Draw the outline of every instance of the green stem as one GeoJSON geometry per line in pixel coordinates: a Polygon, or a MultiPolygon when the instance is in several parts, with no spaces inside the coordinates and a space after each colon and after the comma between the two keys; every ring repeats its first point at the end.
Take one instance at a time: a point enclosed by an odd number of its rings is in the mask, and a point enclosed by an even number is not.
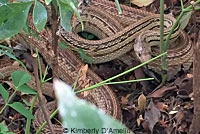
{"type": "Polygon", "coordinates": [[[200,7],[196,7],[198,8],[195,8],[195,11],[200,10],[200,7]]]}
{"type": "MultiPolygon", "coordinates": [[[[26,129],[25,130],[25,134],[29,134],[30,132],[31,119],[27,118],[26,129]]],[[[37,99],[38,95],[37,94],[34,98],[34,99],[29,110],[32,114],[32,112],[33,108],[37,99]]]]}
{"type": "Polygon", "coordinates": [[[183,0],[180,0],[181,4],[182,11],[184,9],[183,0]]]}
{"type": "MultiPolygon", "coordinates": [[[[182,10],[187,10],[192,9],[192,5],[191,5],[186,8],[182,10]]],[[[198,0],[194,2],[194,6],[198,4],[199,2],[200,4],[200,0],[198,0]]]]}
{"type": "Polygon", "coordinates": [[[117,1],[119,0],[115,0],[116,6],[117,6],[118,14],[122,14],[122,13],[119,2],[117,1]]]}
{"type": "Polygon", "coordinates": [[[168,48],[167,47],[168,42],[171,36],[174,31],[174,30],[177,26],[181,19],[184,13],[184,10],[182,10],[182,11],[176,20],[176,21],[172,27],[169,33],[166,38],[166,41],[164,43],[164,49],[168,48]]]}
{"type": "MultiPolygon", "coordinates": [[[[46,121],[45,121],[36,132],[36,134],[39,134],[40,132],[44,127],[47,123],[46,121]]],[[[50,116],[50,120],[51,119],[57,114],[58,110],[57,108],[50,116]]]]}
{"type": "Polygon", "coordinates": [[[5,104],[3,108],[1,109],[0,114],[2,114],[5,108],[6,108],[10,101],[13,97],[17,91],[18,90],[14,90],[14,91],[8,99],[8,100],[5,104]]]}
{"type": "Polygon", "coordinates": [[[48,66],[46,66],[43,78],[41,79],[42,83],[46,81],[45,80],[47,74],[48,66]]]}
{"type": "MultiPolygon", "coordinates": [[[[154,78],[145,78],[143,79],[138,79],[134,80],[122,81],[116,82],[104,83],[103,85],[107,85],[116,84],[123,84],[133,82],[138,82],[143,81],[154,80],[154,78]]],[[[101,85],[101,86],[102,86],[102,85],[101,85]]]]}
{"type": "Polygon", "coordinates": [[[6,107],[7,107],[8,103],[5,103],[5,104],[1,110],[0,113],[1,115],[6,107]]]}
{"type": "MultiPolygon", "coordinates": [[[[166,50],[164,44],[164,0],[160,0],[160,53],[166,52],[166,50]]],[[[165,55],[161,57],[161,62],[162,78],[162,82],[165,83],[166,79],[165,80],[166,76],[166,73],[162,73],[165,72],[166,72],[167,68],[167,66],[166,55],[165,55]]]]}
{"type": "Polygon", "coordinates": [[[42,76],[42,72],[40,60],[38,49],[36,48],[35,50],[37,55],[37,59],[38,63],[39,71],[40,80],[43,80],[42,76]]]}

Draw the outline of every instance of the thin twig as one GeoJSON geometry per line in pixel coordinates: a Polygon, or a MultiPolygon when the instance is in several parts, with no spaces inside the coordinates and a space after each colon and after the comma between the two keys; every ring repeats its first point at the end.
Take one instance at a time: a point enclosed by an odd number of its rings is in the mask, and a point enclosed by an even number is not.
{"type": "Polygon", "coordinates": [[[58,29],[58,15],[56,14],[56,10],[52,2],[51,3],[51,11],[52,15],[50,20],[53,22],[51,22],[52,26],[52,42],[53,50],[55,55],[54,60],[52,67],[54,69],[51,70],[54,70],[53,73],[53,78],[55,77],[54,72],[55,71],[54,67],[55,69],[57,64],[58,66],[57,61],[57,54],[58,40],[58,35],[57,37],[56,33],[58,29]]]}
{"type": "Polygon", "coordinates": [[[33,53],[35,54],[32,54],[33,62],[33,66],[34,72],[36,83],[38,95],[39,103],[43,113],[44,113],[44,117],[47,122],[48,125],[51,132],[51,134],[55,134],[55,132],[53,128],[52,124],[49,118],[49,113],[46,111],[48,111],[44,103],[42,98],[43,98],[42,92],[41,90],[41,86],[38,74],[37,54],[33,53]]]}

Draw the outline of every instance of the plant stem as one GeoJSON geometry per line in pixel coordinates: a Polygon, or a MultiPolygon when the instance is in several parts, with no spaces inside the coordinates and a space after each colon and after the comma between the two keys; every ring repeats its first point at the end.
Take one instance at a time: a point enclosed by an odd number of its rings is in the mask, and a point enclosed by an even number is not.
{"type": "MultiPolygon", "coordinates": [[[[164,0],[160,0],[160,53],[166,52],[166,47],[164,45],[164,0]]],[[[161,62],[162,78],[162,83],[165,83],[166,79],[167,71],[167,66],[166,55],[163,55],[161,58],[161,62]]]]}
{"type": "Polygon", "coordinates": [[[117,84],[123,84],[133,82],[137,82],[150,80],[154,80],[154,78],[145,78],[143,79],[139,79],[133,80],[123,81],[115,82],[105,83],[102,85],[106,85],[117,84]]]}
{"type": "Polygon", "coordinates": [[[172,26],[172,28],[166,38],[166,41],[164,43],[164,47],[167,48],[167,45],[169,40],[171,36],[174,31],[174,30],[180,21],[180,20],[182,17],[185,11],[183,9],[182,11],[176,20],[175,24],[172,26]]]}
{"type": "MultiPolygon", "coordinates": [[[[0,114],[2,114],[5,108],[6,108],[10,101],[13,97],[17,91],[18,91],[15,89],[14,92],[11,94],[11,96],[8,98],[8,101],[5,104],[2,109],[1,109],[0,114]]],[[[15,87],[16,88],[16,87],[15,87]]]]}
{"type": "MultiPolygon", "coordinates": [[[[25,134],[29,134],[30,132],[31,119],[29,118],[27,118],[26,129],[25,130],[25,134]]],[[[29,110],[32,114],[32,112],[33,108],[37,99],[38,95],[37,94],[34,98],[34,99],[29,110]]]]}
{"type": "MultiPolygon", "coordinates": [[[[36,134],[40,134],[39,133],[44,127],[47,123],[46,121],[45,121],[36,132],[36,134]]],[[[51,119],[55,116],[58,111],[58,109],[57,109],[50,115],[50,119],[51,119]]]]}
{"type": "Polygon", "coordinates": [[[122,13],[118,0],[115,0],[116,6],[117,6],[118,14],[122,14],[122,13]]]}

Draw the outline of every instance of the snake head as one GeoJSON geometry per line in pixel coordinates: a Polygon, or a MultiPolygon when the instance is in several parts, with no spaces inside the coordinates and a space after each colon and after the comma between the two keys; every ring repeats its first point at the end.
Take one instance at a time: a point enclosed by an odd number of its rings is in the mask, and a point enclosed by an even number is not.
{"type": "Polygon", "coordinates": [[[142,37],[143,33],[141,33],[135,40],[134,49],[135,53],[140,61],[143,62],[150,60],[152,56],[151,57],[150,51],[151,53],[151,48],[147,45],[149,44],[144,43],[142,40],[142,37]],[[146,46],[144,45],[146,44],[146,46]]]}

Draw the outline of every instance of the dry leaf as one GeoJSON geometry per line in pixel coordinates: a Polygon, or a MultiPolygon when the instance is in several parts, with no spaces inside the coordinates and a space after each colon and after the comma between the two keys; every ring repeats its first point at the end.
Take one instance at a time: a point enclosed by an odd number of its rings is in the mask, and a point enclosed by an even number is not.
{"type": "Polygon", "coordinates": [[[173,85],[174,86],[164,86],[160,88],[148,96],[154,98],[159,98],[164,96],[164,95],[170,91],[171,91],[171,92],[176,90],[177,88],[177,87],[173,85]]]}
{"type": "Polygon", "coordinates": [[[154,101],[155,106],[160,110],[167,111],[168,109],[168,107],[165,103],[157,101],[154,101]]]}
{"type": "Polygon", "coordinates": [[[163,103],[162,108],[163,110],[167,111],[168,109],[168,105],[164,104],[163,103]]]}
{"type": "Polygon", "coordinates": [[[142,120],[143,121],[144,120],[141,114],[137,120],[137,125],[140,126],[142,120]]]}
{"type": "Polygon", "coordinates": [[[76,18],[75,13],[72,13],[71,21],[70,22],[72,28],[74,26],[75,18],[75,16],[76,18]]]}
{"type": "Polygon", "coordinates": [[[122,96],[121,99],[121,104],[127,104],[128,103],[128,99],[126,97],[122,96]]]}
{"type": "Polygon", "coordinates": [[[17,67],[18,65],[19,67],[19,62],[18,61],[14,61],[12,64],[12,65],[17,67]]]}
{"type": "Polygon", "coordinates": [[[148,121],[149,129],[152,133],[153,131],[154,125],[159,121],[161,116],[159,108],[158,110],[155,105],[152,100],[151,100],[146,111],[145,112],[144,119],[148,121]]]}
{"type": "Polygon", "coordinates": [[[167,125],[167,121],[165,121],[161,120],[160,123],[162,127],[167,128],[168,126],[167,125]]]}
{"type": "Polygon", "coordinates": [[[132,3],[140,7],[146,6],[150,5],[153,1],[154,0],[131,0],[131,4],[132,3]]]}
{"type": "Polygon", "coordinates": [[[194,94],[193,91],[190,95],[189,93],[189,96],[193,102],[194,98],[194,94]]]}
{"type": "Polygon", "coordinates": [[[81,66],[81,74],[82,80],[85,80],[86,79],[86,75],[88,70],[88,64],[84,65],[86,66],[81,66]]]}
{"type": "Polygon", "coordinates": [[[146,106],[146,96],[145,98],[144,94],[141,94],[138,98],[138,111],[139,109],[141,113],[145,108],[146,106]]]}
{"type": "Polygon", "coordinates": [[[89,95],[90,93],[91,91],[92,93],[92,90],[88,90],[83,92],[84,96],[85,97],[89,95]]]}

